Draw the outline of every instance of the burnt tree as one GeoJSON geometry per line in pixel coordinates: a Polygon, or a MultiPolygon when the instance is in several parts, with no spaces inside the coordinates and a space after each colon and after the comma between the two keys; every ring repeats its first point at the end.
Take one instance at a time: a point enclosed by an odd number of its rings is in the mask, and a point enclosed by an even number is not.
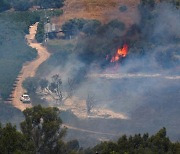
{"type": "Polygon", "coordinates": [[[67,86],[67,90],[65,91],[63,91],[63,84],[61,79],[59,75],[60,74],[56,74],[52,76],[52,82],[50,82],[49,86],[47,88],[48,93],[56,102],[56,103],[60,102],[58,103],[63,103],[66,99],[71,98],[74,93],[75,82],[76,81],[72,79],[68,79],[67,86]]]}
{"type": "Polygon", "coordinates": [[[95,100],[95,95],[91,93],[89,93],[86,100],[87,114],[90,114],[92,110],[93,106],[94,108],[95,100]]]}

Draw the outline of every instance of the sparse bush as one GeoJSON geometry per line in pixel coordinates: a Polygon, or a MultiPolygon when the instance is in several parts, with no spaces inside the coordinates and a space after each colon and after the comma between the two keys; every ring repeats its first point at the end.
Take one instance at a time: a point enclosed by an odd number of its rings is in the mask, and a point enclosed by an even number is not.
{"type": "Polygon", "coordinates": [[[30,77],[28,78],[23,82],[23,86],[27,91],[29,93],[35,93],[39,85],[38,82],[40,80],[34,77],[30,77]]]}
{"type": "Polygon", "coordinates": [[[120,21],[115,19],[115,20],[110,21],[107,25],[109,27],[114,28],[112,29],[116,28],[122,31],[125,30],[125,24],[124,23],[120,21]]]}
{"type": "Polygon", "coordinates": [[[124,6],[120,6],[119,9],[122,13],[123,12],[127,11],[127,6],[123,5],[124,6]]]}
{"type": "Polygon", "coordinates": [[[101,22],[97,20],[90,20],[85,24],[84,25],[82,30],[85,34],[90,35],[95,34],[97,30],[101,25],[101,22]]]}
{"type": "Polygon", "coordinates": [[[44,32],[44,25],[43,21],[40,21],[38,25],[37,32],[35,36],[35,37],[38,43],[39,41],[39,43],[43,42],[45,33],[44,32]]]}
{"type": "Polygon", "coordinates": [[[81,30],[82,32],[83,27],[87,22],[87,20],[83,19],[78,19],[74,18],[76,19],[72,19],[66,22],[62,25],[62,30],[65,35],[65,36],[69,38],[70,36],[74,36],[77,35],[81,30]]]}
{"type": "Polygon", "coordinates": [[[147,6],[153,8],[155,5],[155,0],[141,0],[141,4],[144,6],[147,6]]]}
{"type": "Polygon", "coordinates": [[[14,1],[13,6],[15,10],[20,11],[27,11],[31,6],[32,5],[30,1],[28,0],[20,0],[18,1],[14,1]]]}
{"type": "Polygon", "coordinates": [[[59,8],[63,6],[64,4],[64,0],[36,0],[36,4],[40,6],[42,8],[46,8],[44,9],[51,8],[59,8]]]}
{"type": "MultiPolygon", "coordinates": [[[[64,0],[30,0],[32,1],[26,0],[11,0],[11,7],[18,11],[25,11],[32,7],[33,5],[40,6],[40,8],[44,9],[53,8],[59,8],[63,6],[64,4],[64,0]]],[[[1,0],[4,1],[6,2],[6,0],[1,0]]]]}

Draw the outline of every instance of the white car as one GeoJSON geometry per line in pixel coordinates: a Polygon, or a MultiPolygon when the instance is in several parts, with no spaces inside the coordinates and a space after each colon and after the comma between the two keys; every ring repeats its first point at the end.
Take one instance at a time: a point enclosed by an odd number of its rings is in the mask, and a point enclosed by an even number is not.
{"type": "Polygon", "coordinates": [[[30,103],[31,100],[30,99],[29,95],[25,94],[24,94],[20,97],[20,101],[22,101],[24,103],[30,103]]]}

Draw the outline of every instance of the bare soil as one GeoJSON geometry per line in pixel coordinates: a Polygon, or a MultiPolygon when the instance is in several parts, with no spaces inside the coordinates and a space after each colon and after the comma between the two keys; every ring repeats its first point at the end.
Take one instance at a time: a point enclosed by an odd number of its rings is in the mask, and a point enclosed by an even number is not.
{"type": "Polygon", "coordinates": [[[102,108],[93,107],[90,114],[87,114],[86,100],[80,100],[80,99],[76,97],[72,97],[71,99],[67,99],[64,103],[64,104],[59,106],[59,109],[62,110],[69,110],[79,118],[81,119],[94,118],[112,119],[128,119],[128,118],[125,114],[121,113],[117,113],[113,111],[106,108],[100,107],[102,108]]]}

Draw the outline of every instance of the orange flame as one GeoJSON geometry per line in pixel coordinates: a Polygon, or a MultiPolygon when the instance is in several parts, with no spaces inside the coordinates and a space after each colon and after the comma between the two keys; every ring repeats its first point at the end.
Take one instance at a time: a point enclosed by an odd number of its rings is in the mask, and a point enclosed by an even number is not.
{"type": "Polygon", "coordinates": [[[126,57],[126,56],[128,52],[128,45],[126,44],[125,43],[121,49],[119,48],[113,57],[112,57],[110,62],[114,62],[119,61],[120,58],[122,57],[126,57]]]}

